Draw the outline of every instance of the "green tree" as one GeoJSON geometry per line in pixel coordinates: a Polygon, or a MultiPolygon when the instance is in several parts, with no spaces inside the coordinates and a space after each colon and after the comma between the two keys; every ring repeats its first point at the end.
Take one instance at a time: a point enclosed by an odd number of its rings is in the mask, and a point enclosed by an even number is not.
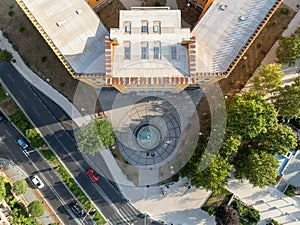
{"type": "Polygon", "coordinates": [[[32,146],[36,148],[37,148],[41,147],[44,143],[43,139],[42,138],[35,128],[31,128],[33,129],[27,129],[25,130],[25,134],[26,138],[30,140],[31,147],[32,146]]]}
{"type": "Polygon", "coordinates": [[[287,119],[300,118],[300,78],[299,76],[293,81],[295,82],[291,85],[285,85],[287,86],[277,88],[275,95],[271,98],[272,101],[275,107],[278,111],[279,115],[287,119]]]}
{"type": "Polygon", "coordinates": [[[41,202],[37,200],[36,200],[32,202],[28,205],[28,211],[31,215],[35,217],[39,217],[43,215],[44,213],[44,207],[42,203],[43,202],[41,202]]]}
{"type": "Polygon", "coordinates": [[[260,92],[267,93],[276,88],[282,84],[282,78],[284,74],[283,70],[281,69],[282,65],[274,63],[275,64],[269,64],[261,66],[257,75],[255,75],[253,79],[253,83],[255,90],[260,92]]]}
{"type": "Polygon", "coordinates": [[[0,61],[10,62],[13,58],[12,53],[6,50],[0,50],[0,61]]]}
{"type": "Polygon", "coordinates": [[[300,56],[300,38],[296,36],[288,36],[284,37],[281,37],[279,40],[279,44],[276,50],[276,55],[279,63],[286,64],[290,65],[289,66],[293,65],[300,56]]]}
{"type": "Polygon", "coordinates": [[[236,94],[233,99],[231,104],[227,108],[227,117],[228,127],[237,134],[242,136],[243,139],[253,138],[257,136],[262,132],[266,132],[268,127],[272,125],[276,120],[276,112],[274,107],[268,102],[264,99],[262,95],[252,92],[248,93],[240,94],[236,94]]]}
{"type": "Polygon", "coordinates": [[[79,150],[80,151],[93,155],[98,152],[102,150],[104,146],[103,145],[99,136],[97,129],[96,121],[92,121],[87,124],[83,126],[76,136],[78,148],[79,150]]]}
{"type": "Polygon", "coordinates": [[[240,135],[236,134],[229,129],[228,127],[226,130],[226,131],[222,145],[220,152],[220,153],[224,158],[229,157],[233,154],[233,153],[238,151],[239,147],[241,144],[242,138],[240,135]]]}
{"type": "Polygon", "coordinates": [[[96,125],[98,132],[98,134],[102,143],[104,147],[108,148],[114,145],[115,143],[115,137],[113,129],[111,124],[108,120],[100,119],[98,120],[96,120],[96,125]]]}
{"type": "Polygon", "coordinates": [[[268,128],[267,132],[260,135],[253,140],[252,141],[252,146],[256,148],[271,154],[275,155],[276,154],[285,155],[289,152],[288,151],[293,149],[297,146],[296,137],[291,128],[287,126],[283,126],[282,124],[277,124],[270,127],[268,128]]]}
{"type": "Polygon", "coordinates": [[[6,191],[4,177],[0,176],[0,201],[2,201],[6,195],[6,191]]]}
{"type": "Polygon", "coordinates": [[[247,178],[254,186],[262,187],[261,188],[275,183],[278,175],[277,170],[279,163],[277,158],[272,154],[262,151],[261,152],[255,149],[247,148],[248,149],[243,149],[238,152],[236,156],[234,161],[235,173],[235,177],[239,179],[247,178]]]}
{"type": "Polygon", "coordinates": [[[20,195],[24,194],[26,191],[28,187],[28,185],[26,181],[24,180],[18,180],[14,182],[12,187],[12,191],[17,195],[19,196],[20,195]]]}
{"type": "MultiPolygon", "coordinates": [[[[191,184],[197,187],[203,187],[207,190],[211,190],[217,193],[221,192],[224,188],[226,184],[226,178],[230,176],[230,171],[231,167],[228,162],[228,160],[223,158],[219,155],[218,155],[214,157],[210,164],[206,169],[202,171],[198,169],[194,173],[191,178],[191,184]]],[[[213,156],[207,155],[203,157],[211,157],[213,156]]],[[[199,168],[199,165],[198,167],[195,168],[199,168]]]]}
{"type": "Polygon", "coordinates": [[[220,205],[220,206],[216,208],[215,220],[217,225],[239,225],[239,219],[237,211],[231,206],[229,205],[220,205]]]}

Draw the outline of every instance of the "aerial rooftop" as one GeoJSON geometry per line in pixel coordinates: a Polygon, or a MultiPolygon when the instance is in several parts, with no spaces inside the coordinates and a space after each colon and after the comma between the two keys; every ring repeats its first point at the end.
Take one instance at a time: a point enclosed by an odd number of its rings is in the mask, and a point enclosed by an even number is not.
{"type": "Polygon", "coordinates": [[[44,32],[51,40],[59,51],[67,60],[76,73],[105,73],[104,54],[104,39],[105,35],[108,35],[108,32],[98,17],[87,3],[83,0],[18,0],[18,2],[23,2],[34,18],[42,28],[44,32]]]}
{"type": "Polygon", "coordinates": [[[190,31],[189,28],[181,28],[181,10],[171,10],[167,7],[155,8],[141,7],[143,8],[133,8],[130,10],[120,10],[119,29],[111,29],[110,34],[111,39],[119,43],[113,47],[112,72],[112,76],[121,77],[119,76],[136,77],[160,77],[189,76],[188,53],[187,47],[180,44],[183,40],[189,40],[190,31]]]}
{"type": "Polygon", "coordinates": [[[201,16],[200,20],[192,31],[187,28],[181,28],[181,13],[186,13],[178,10],[171,10],[167,7],[134,7],[130,10],[120,10],[119,28],[112,28],[109,34],[99,18],[85,0],[16,0],[72,75],[96,87],[107,85],[116,87],[119,91],[123,91],[127,88],[134,87],[149,88],[153,86],[157,91],[167,87],[179,91],[190,85],[209,83],[214,82],[223,77],[227,77],[278,6],[283,0],[215,0],[207,2],[207,6],[211,6],[201,16]]]}
{"type": "Polygon", "coordinates": [[[235,59],[239,54],[250,39],[255,33],[266,17],[266,16],[272,12],[272,8],[280,1],[276,0],[215,0],[208,10],[200,20],[192,32],[191,35],[196,37],[196,52],[197,50],[196,69],[196,73],[225,73],[235,59]]]}

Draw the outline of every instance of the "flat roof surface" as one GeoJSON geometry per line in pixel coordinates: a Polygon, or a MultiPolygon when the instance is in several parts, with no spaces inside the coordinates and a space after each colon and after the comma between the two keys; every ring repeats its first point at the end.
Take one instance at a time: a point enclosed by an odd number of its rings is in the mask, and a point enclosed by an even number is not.
{"type": "Polygon", "coordinates": [[[80,73],[101,73],[105,72],[104,52],[105,48],[104,42],[104,38],[108,33],[106,29],[98,17],[84,0],[22,0],[23,2],[55,45],[70,63],[75,72],[80,73]]]}
{"type": "Polygon", "coordinates": [[[196,69],[197,73],[221,73],[226,71],[235,59],[262,22],[267,15],[278,0],[215,0],[208,10],[200,20],[191,33],[192,36],[196,36],[196,52],[197,50],[196,69]]]}
{"type": "Polygon", "coordinates": [[[110,30],[110,39],[117,39],[118,44],[113,47],[112,76],[119,77],[127,76],[128,77],[174,77],[189,76],[188,57],[188,49],[184,46],[180,44],[184,39],[189,39],[190,35],[190,28],[181,28],[181,10],[171,10],[167,7],[157,8],[149,7],[137,8],[139,7],[128,10],[121,10],[120,13],[119,28],[114,28],[110,30]],[[124,49],[126,43],[130,43],[130,59],[124,59],[125,50],[124,49]],[[142,46],[147,46],[148,59],[141,59],[142,50],[142,46]],[[154,47],[159,47],[159,59],[154,59],[154,47]],[[147,32],[143,33],[140,28],[145,24],[147,27],[147,32]],[[130,33],[125,32],[125,25],[130,25],[130,33]],[[159,26],[159,32],[153,32],[153,26],[159,26]],[[172,57],[172,48],[176,49],[176,57],[172,57]]]}

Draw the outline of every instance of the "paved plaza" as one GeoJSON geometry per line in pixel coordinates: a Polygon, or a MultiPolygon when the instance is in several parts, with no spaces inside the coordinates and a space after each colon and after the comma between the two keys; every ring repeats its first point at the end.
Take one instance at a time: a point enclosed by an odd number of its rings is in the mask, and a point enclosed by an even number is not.
{"type": "Polygon", "coordinates": [[[237,180],[233,180],[228,183],[227,189],[233,193],[240,199],[247,204],[252,206],[260,212],[261,220],[260,225],[264,225],[270,218],[272,218],[281,223],[287,225],[300,225],[300,199],[296,197],[292,198],[285,195],[280,191],[274,187],[268,187],[264,189],[254,187],[247,181],[242,182],[237,180]]]}

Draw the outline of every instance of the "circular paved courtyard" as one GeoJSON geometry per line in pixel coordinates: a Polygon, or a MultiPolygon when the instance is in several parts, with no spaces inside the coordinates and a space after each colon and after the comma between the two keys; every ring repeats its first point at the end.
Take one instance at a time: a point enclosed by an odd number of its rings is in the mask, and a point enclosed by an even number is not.
{"type": "Polygon", "coordinates": [[[175,151],[179,141],[181,133],[180,124],[180,119],[177,110],[167,101],[158,97],[145,97],[133,105],[129,111],[121,118],[120,123],[121,125],[127,124],[128,128],[118,133],[117,138],[117,144],[120,152],[125,160],[130,164],[134,166],[148,166],[160,163],[169,158],[175,151]]]}

